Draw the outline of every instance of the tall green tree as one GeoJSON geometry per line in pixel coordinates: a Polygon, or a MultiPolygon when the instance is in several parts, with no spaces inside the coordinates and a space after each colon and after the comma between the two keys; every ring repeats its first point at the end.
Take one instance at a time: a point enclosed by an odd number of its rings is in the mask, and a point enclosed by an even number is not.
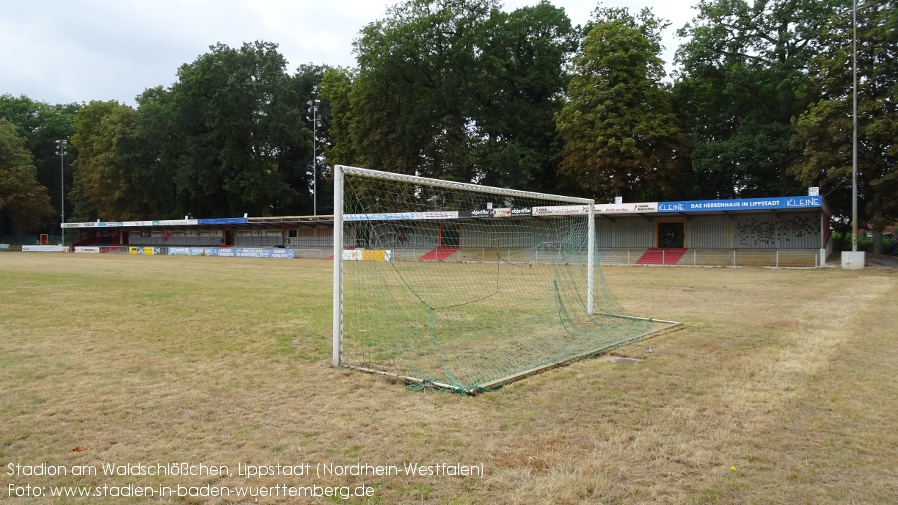
{"type": "MultiPolygon", "coordinates": [[[[70,148],[62,164],[56,152],[55,140],[69,139],[73,133],[73,127],[76,115],[81,106],[77,104],[50,104],[34,100],[23,95],[18,97],[3,93],[0,97],[0,119],[5,119],[14,125],[18,134],[24,139],[26,148],[31,152],[37,171],[37,181],[48,189],[55,215],[61,215],[61,193],[65,193],[66,209],[72,209],[72,203],[69,199],[69,193],[73,187],[73,177],[71,161],[77,158],[77,150],[70,148]]],[[[47,228],[38,230],[44,232],[52,232],[54,228],[58,229],[58,223],[48,223],[47,228]]]]}
{"type": "Polygon", "coordinates": [[[17,131],[17,127],[5,119],[0,119],[0,236],[9,233],[19,235],[36,231],[52,219],[54,211],[46,188],[37,181],[37,171],[31,154],[25,146],[25,140],[17,131]]]}
{"type": "Polygon", "coordinates": [[[497,0],[406,0],[390,9],[386,18],[367,25],[355,45],[358,70],[334,70],[323,79],[322,96],[329,101],[332,124],[332,145],[327,146],[328,160],[396,172],[525,189],[551,190],[559,185],[556,175],[561,143],[554,127],[554,114],[559,110],[568,78],[564,67],[576,46],[576,34],[563,10],[544,2],[508,13],[501,11],[497,0]]]}
{"type": "Polygon", "coordinates": [[[331,166],[338,164],[351,165],[357,164],[362,156],[356,151],[352,131],[353,118],[352,101],[352,90],[355,73],[352,69],[344,68],[329,68],[325,72],[320,83],[319,96],[322,101],[327,104],[329,120],[329,139],[323,146],[323,155],[331,166]]]}
{"type": "Polygon", "coordinates": [[[578,35],[564,11],[544,0],[532,7],[524,7],[508,13],[495,10],[490,17],[491,28],[483,50],[485,86],[477,98],[475,117],[476,128],[475,133],[480,140],[477,152],[478,178],[482,184],[532,190],[569,192],[573,188],[564,185],[567,179],[558,175],[562,142],[555,128],[555,115],[564,104],[563,95],[570,78],[566,70],[566,64],[577,49],[578,35]]]}
{"type": "Polygon", "coordinates": [[[688,144],[680,128],[661,81],[664,75],[663,62],[660,58],[660,32],[665,25],[645,9],[636,19],[625,9],[599,9],[597,19],[584,40],[581,53],[574,58],[573,75],[568,88],[569,99],[557,117],[557,127],[565,141],[561,170],[575,177],[579,184],[598,198],[606,200],[619,196],[632,200],[660,199],[683,172],[688,155],[688,144]]]}
{"type": "Polygon", "coordinates": [[[801,187],[786,170],[797,154],[791,143],[794,132],[790,119],[803,112],[809,102],[807,94],[808,78],[807,67],[811,59],[820,49],[819,32],[837,0],[701,0],[696,7],[699,12],[693,22],[680,30],[678,34],[688,40],[678,49],[677,58],[683,69],[674,89],[674,101],[692,145],[693,197],[747,197],[798,193],[801,187]]]}
{"type": "Polygon", "coordinates": [[[79,199],[75,214],[81,219],[100,218],[113,221],[143,219],[153,214],[158,207],[155,196],[149,189],[134,179],[131,165],[125,161],[127,157],[128,139],[136,131],[137,111],[127,105],[112,101],[103,102],[95,101],[83,107],[78,113],[75,123],[75,133],[72,137],[72,145],[79,151],[79,158],[74,162],[76,191],[79,199]],[[85,203],[90,210],[84,209],[85,203]]]}
{"type": "MultiPolygon", "coordinates": [[[[171,97],[152,103],[166,105],[169,131],[176,139],[167,150],[170,156],[175,156],[173,177],[179,213],[208,216],[240,215],[246,212],[255,215],[269,215],[290,207],[297,197],[297,191],[285,181],[285,173],[289,168],[290,146],[303,136],[303,114],[286,70],[286,61],[273,43],[257,42],[236,49],[218,43],[190,64],[182,65],[178,72],[179,80],[170,88],[171,97]]],[[[147,131],[146,137],[160,137],[147,131]]]]}
{"type": "MultiPolygon", "coordinates": [[[[873,231],[874,253],[882,253],[882,228],[898,219],[898,119],[898,3],[894,0],[861,0],[857,9],[858,125],[858,185],[860,224],[870,224],[873,231]]],[[[814,103],[795,120],[796,135],[792,143],[801,153],[790,167],[797,178],[806,184],[820,186],[836,214],[849,217],[852,212],[853,122],[853,81],[852,61],[854,40],[851,6],[843,6],[829,19],[821,35],[822,50],[810,66],[814,103]]]]}
{"type": "Polygon", "coordinates": [[[121,140],[121,161],[130,167],[133,182],[154,196],[155,202],[151,212],[142,218],[156,217],[172,219],[182,217],[191,211],[192,205],[189,189],[177,183],[176,178],[181,166],[181,159],[185,146],[182,118],[173,93],[169,90],[159,86],[146,89],[138,98],[137,117],[134,130],[129,136],[121,140]]]}
{"type": "Polygon", "coordinates": [[[407,0],[389,9],[387,18],[367,25],[356,42],[355,49],[359,69],[352,88],[352,141],[360,165],[395,172],[469,181],[476,179],[474,151],[478,140],[470,134],[477,97],[481,94],[485,75],[482,58],[491,12],[499,8],[496,0],[407,0]]]}

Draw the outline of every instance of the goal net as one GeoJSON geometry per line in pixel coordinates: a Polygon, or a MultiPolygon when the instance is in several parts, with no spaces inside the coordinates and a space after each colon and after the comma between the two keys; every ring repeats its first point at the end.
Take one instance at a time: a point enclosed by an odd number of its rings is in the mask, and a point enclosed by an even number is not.
{"type": "Polygon", "coordinates": [[[333,364],[392,375],[422,386],[442,387],[468,392],[494,388],[546,368],[582,359],[638,340],[653,328],[652,320],[628,316],[610,292],[601,276],[594,238],[593,200],[495,188],[339,166],[335,167],[334,323],[333,364]]]}

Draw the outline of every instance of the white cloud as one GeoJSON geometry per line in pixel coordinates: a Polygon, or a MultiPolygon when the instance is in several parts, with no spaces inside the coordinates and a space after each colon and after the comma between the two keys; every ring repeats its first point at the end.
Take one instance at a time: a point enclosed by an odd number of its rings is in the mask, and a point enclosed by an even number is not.
{"type": "MultiPolygon", "coordinates": [[[[292,0],[88,0],[61,2],[46,0],[19,1],[4,1],[4,13],[0,20],[0,59],[0,92],[52,103],[87,102],[93,100],[116,100],[134,105],[134,98],[148,88],[160,85],[168,87],[175,81],[178,67],[207,52],[210,45],[220,42],[233,47],[258,40],[276,43],[288,62],[290,72],[305,63],[353,66],[352,43],[365,24],[384,18],[388,7],[394,1],[338,0],[309,2],[292,0]]],[[[608,6],[627,6],[633,13],[644,5],[652,7],[655,14],[673,21],[665,58],[669,62],[676,46],[672,33],[693,15],[683,0],[646,0],[638,6],[624,0],[605,1],[608,6]]],[[[556,6],[563,7],[574,24],[586,23],[598,2],[578,0],[549,0],[556,6]]],[[[505,0],[505,11],[536,4],[539,0],[505,0]]]]}

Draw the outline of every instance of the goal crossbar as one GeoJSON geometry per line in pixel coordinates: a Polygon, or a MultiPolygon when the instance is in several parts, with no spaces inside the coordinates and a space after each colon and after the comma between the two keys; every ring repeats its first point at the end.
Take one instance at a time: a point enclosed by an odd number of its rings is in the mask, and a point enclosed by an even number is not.
{"type": "Polygon", "coordinates": [[[513,197],[563,202],[573,204],[594,205],[594,200],[590,199],[549,194],[486,186],[470,183],[459,182],[416,176],[379,171],[356,167],[337,165],[334,170],[342,175],[350,174],[374,177],[386,180],[400,181],[419,185],[484,193],[513,197]]]}
{"type": "MultiPolygon", "coordinates": [[[[365,168],[336,165],[334,171],[333,365],[395,377],[410,382],[465,392],[496,387],[543,370],[593,356],[675,326],[681,323],[628,316],[615,303],[596,270],[595,202],[591,199],[524,191],[371,170],[365,168]],[[500,332],[506,340],[509,331],[518,331],[525,343],[503,340],[489,328],[497,324],[491,315],[508,309],[511,324],[531,316],[529,307],[502,305],[517,302],[506,297],[483,303],[492,295],[480,293],[491,289],[489,278],[482,278],[470,287],[453,287],[457,276],[484,269],[484,260],[451,260],[402,257],[397,259],[397,254],[415,250],[401,230],[408,229],[417,240],[425,233],[437,233],[430,243],[437,244],[431,253],[447,249],[447,255],[465,256],[458,230],[465,229],[466,240],[497,233],[500,240],[537,242],[550,226],[558,229],[552,233],[571,233],[574,218],[580,234],[560,241],[560,255],[569,254],[570,243],[580,244],[572,256],[565,256],[554,266],[537,263],[539,272],[550,272],[554,268],[556,280],[542,285],[554,291],[556,321],[530,322],[538,332],[530,335],[525,325],[519,330],[502,328],[500,332]],[[377,364],[378,356],[358,358],[354,346],[351,362],[344,359],[344,327],[346,312],[345,261],[367,259],[377,255],[364,253],[379,253],[382,265],[359,266],[365,261],[351,261],[351,272],[372,272],[362,282],[368,291],[353,295],[354,304],[361,298],[368,308],[362,316],[353,315],[353,346],[370,345],[378,339],[390,340],[406,331],[423,331],[415,357],[430,352],[429,360],[446,370],[444,379],[429,372],[416,372],[418,365],[403,365],[411,368],[383,368],[377,364]],[[483,342],[476,343],[478,351],[515,352],[519,346],[539,344],[539,334],[549,325],[558,325],[562,333],[548,338],[561,341],[562,348],[546,349],[547,357],[539,357],[484,378],[467,381],[459,379],[451,367],[473,345],[470,338],[459,343],[440,339],[455,330],[464,308],[449,310],[473,303],[471,311],[483,310],[469,317],[485,319],[483,342]],[[496,201],[493,197],[499,197],[499,207],[509,215],[509,205],[532,205],[532,214],[510,218],[494,217],[491,212],[496,201]],[[439,298],[443,294],[427,291],[443,287],[457,289],[462,300],[456,304],[432,303],[428,297],[439,298]],[[620,319],[635,324],[618,336],[612,335],[620,319]],[[589,326],[595,326],[601,337],[592,345],[582,340],[590,335],[589,326]],[[489,219],[476,219],[471,210],[490,207],[489,219]],[[446,206],[425,205],[425,200],[445,197],[451,202],[446,206]],[[583,277],[559,278],[574,275],[569,267],[572,261],[580,265],[583,277]],[[396,315],[419,313],[406,323],[397,323],[396,315]],[[422,281],[438,275],[450,275],[445,279],[430,283],[422,281]],[[388,283],[374,295],[373,281],[388,283]],[[442,247],[443,240],[457,241],[458,247],[442,247]],[[484,194],[462,203],[465,194],[484,194]],[[394,251],[383,245],[385,240],[394,240],[394,251]],[[348,177],[358,186],[353,190],[346,187],[348,177]],[[564,334],[579,342],[565,345],[564,334]],[[654,323],[669,323],[660,329],[650,329],[654,323]],[[381,310],[393,311],[392,316],[378,316],[381,310]],[[382,327],[387,323],[400,325],[393,329],[382,327]],[[597,290],[604,299],[597,307],[597,290]],[[433,273],[420,273],[424,268],[433,268],[433,273]],[[516,232],[515,225],[530,227],[516,232]],[[463,266],[472,261],[482,266],[463,266]],[[374,319],[359,323],[358,317],[374,319]],[[469,209],[465,213],[446,209],[469,209]],[[536,214],[537,209],[547,210],[545,214],[536,214]],[[405,207],[422,204],[414,210],[405,207]],[[522,234],[516,238],[507,238],[516,233],[522,234]],[[346,191],[353,195],[349,203],[346,191]],[[583,282],[582,287],[570,287],[583,282]]],[[[498,258],[485,262],[495,266],[495,276],[505,269],[509,289],[515,289],[525,298],[535,298],[534,287],[518,283],[517,277],[537,274],[532,258],[515,261],[498,258]]],[[[494,359],[488,355],[479,357],[479,363],[505,360],[504,354],[494,359]]],[[[408,349],[380,353],[390,360],[408,349]]],[[[521,250],[517,254],[527,254],[526,246],[509,246],[521,250]]],[[[543,248],[535,255],[544,261],[543,248]]],[[[423,369],[432,370],[433,365],[422,365],[423,369]]],[[[427,247],[418,246],[419,253],[427,247]]]]}

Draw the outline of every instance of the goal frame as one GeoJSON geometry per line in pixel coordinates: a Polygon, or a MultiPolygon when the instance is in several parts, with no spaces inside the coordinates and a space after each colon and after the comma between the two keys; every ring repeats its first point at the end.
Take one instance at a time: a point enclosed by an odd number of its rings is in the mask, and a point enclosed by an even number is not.
{"type": "Polygon", "coordinates": [[[595,268],[596,258],[595,201],[591,199],[524,191],[494,187],[379,171],[343,165],[335,165],[333,171],[334,178],[333,277],[333,354],[332,359],[333,367],[342,367],[343,320],[343,233],[344,215],[343,211],[344,197],[344,174],[350,174],[404,182],[412,184],[514,197],[526,198],[588,206],[587,251],[587,312],[592,316],[594,303],[595,268]]]}

